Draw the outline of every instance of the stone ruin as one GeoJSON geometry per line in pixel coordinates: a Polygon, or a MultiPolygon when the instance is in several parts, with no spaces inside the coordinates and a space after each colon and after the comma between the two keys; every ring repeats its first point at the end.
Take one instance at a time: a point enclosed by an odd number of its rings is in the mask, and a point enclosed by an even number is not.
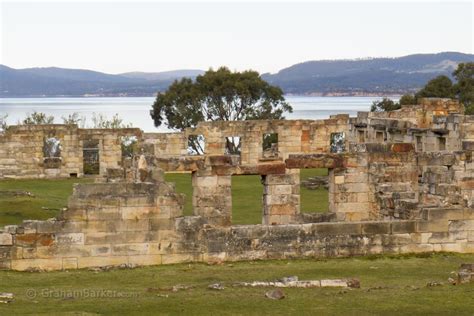
{"type": "Polygon", "coordinates": [[[336,115],[324,120],[297,120],[205,122],[179,133],[144,133],[138,129],[117,129],[111,130],[81,129],[73,125],[12,126],[0,136],[0,178],[43,178],[96,176],[96,183],[75,185],[67,207],[57,218],[44,221],[29,221],[0,228],[0,268],[16,270],[53,270],[115,265],[151,265],[184,262],[201,262],[310,257],[340,257],[357,255],[429,252],[474,253],[474,164],[472,156],[474,149],[474,116],[464,115],[462,106],[450,99],[423,99],[419,105],[407,106],[398,111],[377,113],[361,112],[355,117],[336,115]],[[231,176],[260,175],[262,183],[262,225],[232,225],[231,176]],[[329,213],[305,213],[300,211],[300,171],[304,168],[328,168],[329,213]],[[163,180],[163,172],[186,172],[191,173],[193,216],[183,216],[183,196],[175,191],[174,185],[163,180]],[[188,152],[189,138],[200,140],[205,153],[188,152]],[[124,148],[123,138],[134,138],[132,154],[124,148]],[[229,150],[230,139],[236,146],[229,150]]]}

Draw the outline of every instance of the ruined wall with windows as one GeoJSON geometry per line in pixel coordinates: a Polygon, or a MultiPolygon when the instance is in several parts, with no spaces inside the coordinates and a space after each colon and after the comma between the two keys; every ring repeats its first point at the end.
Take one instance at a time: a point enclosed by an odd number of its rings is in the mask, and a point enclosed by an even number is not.
{"type": "Polygon", "coordinates": [[[50,178],[81,177],[85,175],[105,175],[108,168],[117,168],[122,166],[122,144],[125,137],[134,137],[142,139],[142,132],[138,129],[81,129],[74,125],[56,125],[28,125],[10,126],[0,137],[0,178],[50,178]]]}
{"type": "MultiPolygon", "coordinates": [[[[130,264],[145,265],[192,261],[249,260],[253,259],[318,257],[441,251],[474,253],[474,133],[472,117],[463,115],[463,109],[454,101],[442,99],[425,99],[419,105],[388,113],[359,113],[357,117],[338,115],[325,120],[218,122],[204,122],[181,133],[155,134],[137,134],[137,142],[129,165],[119,162],[120,138],[132,130],[102,131],[89,130],[79,131],[78,143],[83,146],[84,140],[97,141],[112,152],[105,154],[107,165],[97,183],[76,185],[67,209],[57,218],[46,221],[26,221],[21,224],[0,228],[0,268],[19,270],[44,269],[71,269],[95,266],[130,264]],[[260,225],[232,225],[232,179],[234,175],[259,175],[263,186],[261,210],[262,220],[260,225]],[[300,208],[300,169],[328,168],[328,186],[329,212],[317,214],[303,213],[300,208]],[[191,174],[193,190],[193,216],[183,216],[183,196],[175,192],[174,185],[163,181],[163,172],[187,172],[191,174]],[[187,149],[193,140],[199,142],[191,149],[187,149]]],[[[43,133],[40,137],[26,134],[44,143],[52,137],[65,141],[61,133],[43,133]]],[[[38,145],[31,151],[45,159],[56,159],[56,153],[45,158],[44,148],[38,145]]],[[[60,155],[66,164],[67,152],[74,150],[64,143],[60,155]]],[[[68,131],[67,127],[57,126],[59,131],[68,131]]]]}

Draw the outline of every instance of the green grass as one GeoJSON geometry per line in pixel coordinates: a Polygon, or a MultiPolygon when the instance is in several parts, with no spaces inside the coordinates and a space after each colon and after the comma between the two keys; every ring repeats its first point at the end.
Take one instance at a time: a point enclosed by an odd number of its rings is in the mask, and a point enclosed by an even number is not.
{"type": "Polygon", "coordinates": [[[84,178],[80,179],[31,180],[0,180],[0,226],[11,224],[19,224],[22,220],[29,219],[33,219],[44,220],[55,216],[59,213],[59,209],[66,207],[68,198],[72,193],[72,188],[74,183],[81,183],[92,182],[92,179],[87,179],[84,178]],[[23,195],[13,195],[20,192],[30,192],[33,196],[23,195]]]}
{"type": "Polygon", "coordinates": [[[176,191],[179,193],[185,194],[184,215],[189,216],[193,214],[192,203],[192,192],[191,173],[165,173],[165,181],[175,183],[176,191]]]}
{"type": "Polygon", "coordinates": [[[399,257],[359,258],[316,260],[289,260],[228,263],[220,265],[187,264],[147,267],[128,270],[113,270],[98,273],[86,270],[37,273],[0,271],[0,291],[14,293],[15,301],[9,304],[0,304],[0,315],[29,314],[61,314],[74,315],[86,313],[113,315],[153,314],[194,315],[311,315],[315,314],[330,315],[472,315],[474,310],[474,283],[455,286],[446,283],[451,271],[457,271],[462,262],[474,262],[474,255],[435,254],[426,257],[404,256],[399,257]],[[283,288],[286,298],[279,301],[269,300],[263,295],[270,288],[254,288],[232,287],[234,282],[261,280],[272,280],[296,274],[301,280],[315,279],[357,277],[361,283],[361,289],[315,288],[305,289],[283,288]],[[131,297],[104,297],[100,298],[86,297],[89,292],[106,290],[131,297]],[[225,287],[223,291],[208,290],[207,285],[220,281],[225,287]],[[176,292],[161,290],[180,284],[193,288],[176,292]],[[432,281],[444,283],[440,286],[426,287],[427,283],[432,281]],[[77,293],[70,298],[64,297],[73,291],[77,293]],[[26,293],[36,293],[36,297],[30,298],[26,293]]]}
{"type": "MultiPolygon", "coordinates": [[[[250,224],[258,224],[262,222],[262,202],[263,186],[261,183],[261,177],[257,175],[252,175],[248,176],[232,176],[232,205],[233,209],[232,218],[232,223],[237,225],[250,224]]],[[[328,191],[322,188],[315,190],[311,190],[301,187],[301,212],[324,212],[328,211],[328,191]]],[[[166,181],[175,183],[177,192],[186,194],[184,213],[186,215],[192,215],[192,194],[191,175],[183,173],[168,173],[164,175],[166,181]]],[[[315,176],[327,175],[327,169],[301,169],[301,180],[315,176]]]]}
{"type": "MultiPolygon", "coordinates": [[[[308,213],[313,212],[328,212],[329,208],[328,190],[323,188],[319,188],[315,190],[310,190],[302,186],[300,188],[300,211],[308,213]]],[[[316,176],[328,176],[328,169],[300,169],[300,182],[308,178],[316,176]]]]}
{"type": "MultiPolygon", "coordinates": [[[[42,220],[56,216],[61,208],[66,207],[68,198],[72,192],[73,183],[83,183],[92,182],[92,179],[81,179],[36,180],[0,180],[0,226],[20,223],[25,219],[35,219],[42,220]],[[34,196],[19,195],[15,196],[10,193],[19,191],[31,192],[34,196]]],[[[262,202],[263,186],[260,180],[260,176],[232,176],[233,224],[257,224],[262,222],[262,202]]],[[[326,189],[311,190],[301,187],[301,212],[325,212],[328,208],[328,194],[326,189]]],[[[164,176],[166,181],[175,183],[177,192],[186,194],[185,200],[184,215],[192,215],[192,194],[191,175],[187,173],[169,173],[164,176]]],[[[301,180],[317,175],[327,175],[327,169],[302,169],[301,174],[301,180]]]]}
{"type": "Polygon", "coordinates": [[[261,224],[263,215],[262,204],[263,186],[261,182],[261,177],[258,175],[251,175],[247,176],[232,176],[232,223],[236,225],[253,224],[261,224]]]}

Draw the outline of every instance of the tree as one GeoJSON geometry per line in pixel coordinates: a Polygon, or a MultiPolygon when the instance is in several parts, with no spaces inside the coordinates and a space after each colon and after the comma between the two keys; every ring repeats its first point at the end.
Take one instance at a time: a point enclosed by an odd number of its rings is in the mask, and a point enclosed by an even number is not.
{"type": "Polygon", "coordinates": [[[444,98],[454,98],[455,96],[451,79],[444,75],[441,75],[431,80],[419,91],[415,94],[416,99],[427,97],[444,98]]]}
{"type": "Polygon", "coordinates": [[[464,63],[459,64],[457,69],[453,72],[453,76],[456,78],[457,82],[453,87],[454,92],[459,99],[459,100],[465,107],[465,113],[470,115],[474,114],[474,62],[464,63]]]}
{"type": "Polygon", "coordinates": [[[414,95],[408,94],[404,94],[406,95],[402,95],[399,101],[399,103],[401,106],[404,105],[413,105],[417,104],[417,101],[414,95]]]}
{"type": "Polygon", "coordinates": [[[374,101],[372,104],[370,112],[377,112],[392,111],[397,110],[401,108],[400,104],[388,98],[384,98],[380,101],[374,101]]]}
{"type": "MultiPolygon", "coordinates": [[[[171,129],[183,130],[189,127],[195,127],[199,121],[216,121],[220,120],[227,121],[265,119],[284,119],[284,112],[292,112],[292,108],[284,99],[282,90],[278,87],[270,85],[260,77],[259,73],[254,71],[232,72],[224,66],[215,71],[211,69],[204,74],[197,77],[195,81],[185,78],[173,83],[166,92],[158,94],[150,112],[156,127],[160,126],[164,123],[171,129]]],[[[190,145],[198,152],[202,153],[196,140],[192,140],[190,145]]]]}
{"type": "Polygon", "coordinates": [[[54,122],[54,116],[49,116],[45,113],[39,112],[34,111],[33,113],[27,115],[25,119],[22,122],[23,125],[34,125],[53,124],[54,122]]]}

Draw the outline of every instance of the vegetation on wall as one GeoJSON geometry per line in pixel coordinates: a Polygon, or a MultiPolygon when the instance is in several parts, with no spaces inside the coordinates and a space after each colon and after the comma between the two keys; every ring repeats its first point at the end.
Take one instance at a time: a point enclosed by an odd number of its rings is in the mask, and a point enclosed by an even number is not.
{"type": "Polygon", "coordinates": [[[107,116],[100,113],[93,113],[92,120],[92,128],[114,129],[121,128],[130,128],[133,126],[132,123],[124,123],[122,117],[121,119],[118,113],[116,113],[110,120],[107,116]]]}
{"type": "Polygon", "coordinates": [[[29,114],[25,117],[21,123],[21,124],[26,125],[34,125],[53,124],[54,122],[54,116],[51,116],[41,112],[34,111],[33,113],[29,114]]]}
{"type": "MultiPolygon", "coordinates": [[[[86,124],[86,116],[81,116],[76,111],[74,113],[61,117],[63,124],[70,125],[77,125],[83,128],[99,128],[106,129],[129,128],[133,127],[132,123],[125,123],[117,112],[111,119],[101,113],[93,113],[91,120],[93,124],[86,124]]],[[[18,121],[18,125],[37,125],[54,124],[55,118],[54,116],[41,112],[34,111],[33,113],[27,113],[26,117],[22,121],[18,121]]],[[[6,119],[9,115],[4,115],[0,116],[0,130],[5,129],[7,126],[6,119]]]]}
{"type": "Polygon", "coordinates": [[[85,127],[86,119],[86,117],[84,116],[79,116],[79,113],[75,112],[71,114],[70,114],[67,116],[62,116],[63,124],[70,125],[77,125],[83,128],[85,127]]]}

